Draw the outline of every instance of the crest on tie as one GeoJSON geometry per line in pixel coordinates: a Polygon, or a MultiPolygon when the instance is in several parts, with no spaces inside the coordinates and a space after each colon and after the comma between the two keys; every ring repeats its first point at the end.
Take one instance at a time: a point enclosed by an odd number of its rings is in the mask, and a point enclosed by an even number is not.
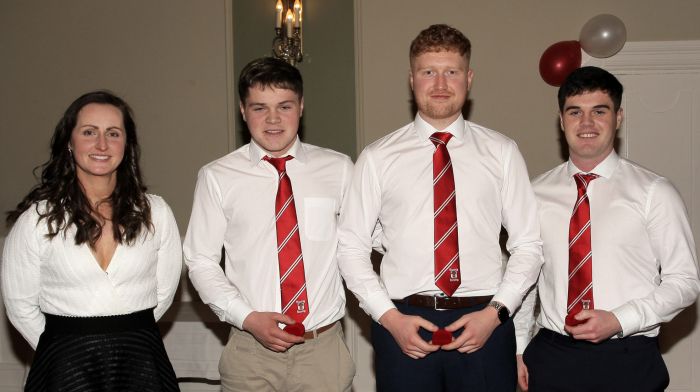
{"type": "Polygon", "coordinates": [[[306,313],[306,301],[304,300],[297,300],[299,301],[295,301],[297,306],[297,313],[306,313]]]}
{"type": "Polygon", "coordinates": [[[460,280],[458,275],[459,273],[459,269],[455,268],[453,269],[449,269],[450,277],[450,281],[453,282],[457,282],[460,280]]]}

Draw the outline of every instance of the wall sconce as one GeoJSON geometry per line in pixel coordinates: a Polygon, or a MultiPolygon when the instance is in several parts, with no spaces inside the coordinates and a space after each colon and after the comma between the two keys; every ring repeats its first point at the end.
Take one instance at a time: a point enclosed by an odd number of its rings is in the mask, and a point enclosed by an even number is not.
{"type": "Polygon", "coordinates": [[[294,0],[293,6],[290,0],[284,0],[287,4],[287,8],[285,13],[283,0],[277,0],[276,6],[275,33],[275,37],[272,44],[272,49],[274,56],[287,62],[292,65],[302,61],[303,57],[302,13],[303,9],[301,0],[294,0]]]}

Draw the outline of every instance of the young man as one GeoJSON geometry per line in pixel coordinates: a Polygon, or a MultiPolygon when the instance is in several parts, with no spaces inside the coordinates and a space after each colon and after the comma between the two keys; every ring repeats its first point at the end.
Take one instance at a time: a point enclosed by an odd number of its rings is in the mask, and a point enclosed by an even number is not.
{"type": "Polygon", "coordinates": [[[501,134],[464,120],[462,113],[473,75],[469,67],[470,42],[460,31],[445,25],[434,25],[421,32],[410,46],[410,81],[418,111],[413,122],[368,146],[359,157],[341,218],[339,260],[344,280],[373,319],[372,339],[375,352],[377,387],[378,391],[513,391],[516,385],[515,338],[509,311],[517,308],[526,291],[536,280],[542,260],[534,197],[524,162],[514,142],[501,134]],[[370,262],[373,232],[378,221],[385,253],[381,265],[381,278],[375,273],[370,262]],[[509,234],[507,247],[511,255],[505,275],[502,271],[502,255],[498,237],[503,224],[509,234]]]}
{"type": "Polygon", "coordinates": [[[337,217],[350,180],[352,164],[348,157],[336,152],[300,142],[297,134],[303,110],[302,78],[298,70],[284,61],[272,58],[262,58],[251,62],[242,70],[239,81],[240,110],[253,138],[250,143],[203,167],[199,172],[190,222],[184,244],[184,254],[190,278],[201,297],[223,321],[234,325],[220,362],[222,386],[225,391],[268,391],[277,390],[300,391],[349,391],[354,374],[354,365],[344,342],[340,319],[344,316],[345,298],[336,260],[337,238],[337,217]],[[219,266],[223,245],[225,272],[219,266]]]}
{"type": "Polygon", "coordinates": [[[573,72],[559,88],[560,123],[569,148],[569,160],[537,178],[533,184],[538,201],[545,260],[536,290],[529,294],[516,318],[519,354],[525,350],[524,356],[518,356],[519,384],[523,390],[540,391],[663,391],[669,382],[668,372],[659,351],[657,339],[660,323],[669,321],[683,309],[694,302],[700,290],[694,242],[684,205],[678,193],[667,179],[618,156],[614,150],[614,140],[623,118],[621,103],[623,87],[613,75],[597,67],[583,67],[573,72]],[[537,322],[541,329],[531,342],[530,335],[534,321],[535,291],[539,292],[541,310],[537,322]]]}

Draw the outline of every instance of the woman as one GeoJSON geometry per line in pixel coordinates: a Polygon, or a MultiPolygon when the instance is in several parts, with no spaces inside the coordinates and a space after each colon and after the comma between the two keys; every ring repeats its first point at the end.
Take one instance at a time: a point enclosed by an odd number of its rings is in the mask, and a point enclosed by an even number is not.
{"type": "Polygon", "coordinates": [[[155,323],[172,303],[181,272],[181,247],[179,234],[172,212],[162,198],[145,193],[139,167],[139,149],[131,109],[123,100],[106,91],[96,91],[81,96],[69,106],[53,133],[50,160],[42,166],[41,180],[7,217],[7,224],[13,226],[5,242],[1,275],[3,296],[10,321],[36,351],[25,387],[25,391],[178,391],[177,382],[155,323]]]}

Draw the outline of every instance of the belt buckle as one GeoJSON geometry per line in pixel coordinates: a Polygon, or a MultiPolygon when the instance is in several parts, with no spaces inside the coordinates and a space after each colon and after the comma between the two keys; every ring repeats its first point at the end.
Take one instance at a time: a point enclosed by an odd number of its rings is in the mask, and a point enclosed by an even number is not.
{"type": "Polygon", "coordinates": [[[434,310],[445,310],[444,308],[438,307],[438,299],[441,298],[445,298],[447,297],[443,294],[442,293],[432,296],[433,300],[434,310]]]}

